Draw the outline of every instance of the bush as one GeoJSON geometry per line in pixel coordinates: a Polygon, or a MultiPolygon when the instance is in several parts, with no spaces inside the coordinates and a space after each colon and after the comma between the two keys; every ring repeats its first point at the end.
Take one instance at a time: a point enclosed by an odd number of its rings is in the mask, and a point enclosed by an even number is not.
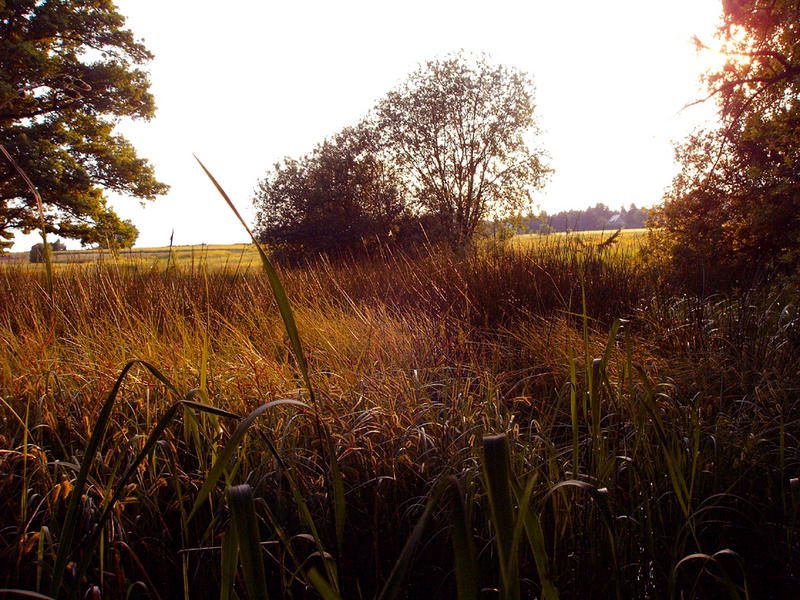
{"type": "MultiPolygon", "coordinates": [[[[29,263],[41,263],[45,262],[45,252],[43,243],[37,243],[32,246],[29,253],[29,263]]],[[[52,251],[61,251],[66,250],[66,245],[61,240],[57,240],[52,243],[47,243],[52,251]]]]}
{"type": "Polygon", "coordinates": [[[358,251],[363,247],[391,237],[392,226],[405,210],[400,183],[391,166],[381,160],[374,153],[374,141],[365,129],[350,128],[319,145],[309,154],[296,160],[287,158],[282,164],[278,164],[259,184],[254,200],[257,210],[256,236],[279,255],[290,257],[358,251]]]}

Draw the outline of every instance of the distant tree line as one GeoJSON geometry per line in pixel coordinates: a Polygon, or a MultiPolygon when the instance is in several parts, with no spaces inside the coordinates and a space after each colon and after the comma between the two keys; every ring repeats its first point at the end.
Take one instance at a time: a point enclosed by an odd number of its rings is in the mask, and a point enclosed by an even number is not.
{"type": "Polygon", "coordinates": [[[542,187],[550,172],[543,149],[528,144],[526,135],[537,132],[532,82],[527,75],[514,69],[489,63],[485,56],[473,57],[460,53],[426,63],[382,99],[363,121],[323,141],[303,157],[283,159],[259,182],[253,200],[257,213],[255,227],[257,237],[279,255],[302,256],[311,253],[351,252],[386,243],[412,245],[425,241],[449,243],[458,247],[468,244],[490,214],[505,217],[530,207],[530,193],[542,187]]]}
{"type": "Polygon", "coordinates": [[[541,233],[579,231],[629,229],[643,228],[650,212],[632,203],[627,209],[623,207],[616,211],[601,203],[597,203],[595,206],[580,210],[566,210],[551,215],[544,211],[536,216],[531,215],[524,217],[516,228],[521,233],[541,233]]]}

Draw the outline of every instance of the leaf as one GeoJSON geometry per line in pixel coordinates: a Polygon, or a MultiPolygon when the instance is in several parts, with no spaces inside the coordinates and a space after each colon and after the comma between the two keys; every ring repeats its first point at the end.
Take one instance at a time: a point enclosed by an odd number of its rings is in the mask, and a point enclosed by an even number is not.
{"type": "Polygon", "coordinates": [[[504,598],[516,599],[520,598],[520,587],[518,565],[514,552],[514,539],[515,521],[513,509],[511,487],[511,474],[507,439],[505,435],[483,437],[483,471],[489,503],[492,523],[495,531],[496,543],[500,565],[504,598]]]}
{"type": "Polygon", "coordinates": [[[536,474],[530,477],[524,493],[519,493],[518,486],[513,487],[520,507],[520,514],[519,519],[523,524],[534,558],[542,590],[542,600],[558,600],[560,594],[549,576],[548,560],[541,523],[538,516],[527,508],[536,474]]]}
{"type": "Polygon", "coordinates": [[[263,268],[267,276],[287,333],[290,339],[295,357],[309,393],[313,399],[312,387],[309,376],[307,364],[289,300],[275,269],[261,246],[227,194],[201,161],[195,156],[198,163],[237,217],[251,238],[260,256],[263,268]]]}
{"type": "Polygon", "coordinates": [[[244,581],[250,600],[267,600],[268,596],[259,534],[258,522],[253,501],[251,487],[246,484],[233,486],[228,489],[229,504],[231,509],[231,524],[236,533],[244,581]]]}
{"type": "Polygon", "coordinates": [[[341,600],[339,595],[328,583],[316,569],[312,567],[307,574],[307,576],[312,585],[324,600],[341,600]]]}
{"type": "Polygon", "coordinates": [[[214,462],[199,492],[196,500],[187,518],[187,523],[191,520],[213,489],[231,460],[245,434],[259,416],[272,407],[284,405],[291,405],[308,408],[307,404],[297,401],[285,399],[270,402],[260,406],[251,412],[248,416],[241,420],[228,441],[214,462]]]}
{"type": "Polygon", "coordinates": [[[403,582],[411,564],[414,551],[419,543],[429,520],[444,491],[444,482],[440,482],[432,491],[424,510],[412,533],[403,548],[393,568],[387,581],[376,600],[393,600],[401,590],[403,582]]]}
{"type": "Polygon", "coordinates": [[[451,498],[451,509],[450,516],[452,545],[453,545],[457,590],[457,596],[459,600],[478,600],[480,594],[479,571],[476,558],[475,544],[472,534],[470,521],[465,506],[462,488],[457,479],[451,476],[447,479],[451,498]]]}

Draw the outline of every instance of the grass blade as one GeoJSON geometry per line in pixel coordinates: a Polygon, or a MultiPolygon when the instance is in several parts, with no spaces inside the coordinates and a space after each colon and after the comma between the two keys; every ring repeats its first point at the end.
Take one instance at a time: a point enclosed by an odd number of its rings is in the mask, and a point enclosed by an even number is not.
{"type": "Polygon", "coordinates": [[[310,377],[307,363],[289,299],[277,273],[271,261],[225,191],[196,155],[196,160],[238,219],[249,235],[259,254],[263,269],[267,276],[295,356],[317,418],[317,424],[320,434],[324,439],[329,458],[331,492],[334,500],[334,510],[337,545],[340,553],[342,548],[346,515],[346,507],[343,478],[337,461],[334,447],[329,433],[321,421],[320,414],[310,377]]]}
{"type": "Polygon", "coordinates": [[[578,480],[567,480],[558,483],[551,488],[545,497],[546,499],[555,493],[557,490],[565,488],[576,488],[588,493],[599,510],[601,520],[606,530],[608,536],[610,549],[610,555],[612,559],[614,571],[614,581],[617,599],[622,598],[621,585],[621,576],[619,569],[616,548],[616,539],[613,528],[615,522],[610,507],[608,499],[608,490],[604,488],[599,488],[586,482],[578,480]]]}
{"type": "Polygon", "coordinates": [[[32,598],[36,600],[56,600],[52,596],[48,596],[40,593],[27,590],[6,588],[2,588],[4,589],[0,589],[0,595],[4,596],[6,595],[19,596],[23,597],[32,598]]]}
{"type": "Polygon", "coordinates": [[[248,595],[251,600],[267,600],[268,596],[259,533],[258,523],[250,485],[244,484],[228,488],[229,503],[231,511],[231,527],[235,529],[241,561],[243,576],[248,595]]]}
{"type": "Polygon", "coordinates": [[[463,492],[460,484],[455,477],[449,477],[448,482],[452,506],[450,514],[451,536],[453,546],[457,589],[457,596],[459,600],[478,600],[480,593],[480,588],[474,540],[472,534],[471,525],[464,501],[463,492]]]}
{"type": "Polygon", "coordinates": [[[275,269],[265,252],[225,191],[201,161],[195,156],[198,163],[237,217],[251,238],[259,254],[263,268],[267,276],[287,333],[290,339],[296,360],[309,393],[314,398],[306,361],[303,351],[297,327],[288,297],[275,269]]]}
{"type": "Polygon", "coordinates": [[[514,492],[520,508],[519,519],[524,527],[529,544],[533,554],[542,590],[542,600],[559,600],[559,593],[549,575],[548,560],[541,523],[538,515],[527,508],[536,477],[535,473],[531,476],[524,492],[520,491],[518,486],[514,485],[514,492]]]}
{"type": "Polygon", "coordinates": [[[22,168],[17,163],[11,155],[1,143],[0,146],[0,151],[26,185],[35,199],[40,219],[40,234],[42,238],[48,293],[49,298],[53,301],[54,283],[54,279],[50,247],[47,241],[45,216],[42,199],[36,187],[22,168]]]}
{"type": "Polygon", "coordinates": [[[393,600],[401,590],[403,582],[411,564],[414,551],[419,543],[429,520],[445,489],[442,481],[432,491],[424,510],[412,533],[406,542],[395,565],[377,600],[393,600]]]}
{"type": "Polygon", "coordinates": [[[225,446],[215,460],[198,494],[192,509],[187,518],[187,524],[196,513],[199,508],[207,498],[224,472],[245,434],[259,416],[272,407],[284,405],[293,405],[308,408],[306,404],[298,401],[290,400],[277,400],[260,406],[254,410],[246,417],[242,419],[225,446]]]}
{"type": "Polygon", "coordinates": [[[511,473],[507,439],[505,435],[483,437],[483,471],[489,503],[492,523],[495,529],[496,543],[500,564],[503,592],[503,597],[515,600],[520,598],[518,562],[513,555],[513,544],[515,524],[511,488],[511,473]]]}
{"type": "Polygon", "coordinates": [[[236,530],[232,522],[222,540],[221,549],[221,569],[220,600],[231,600],[233,597],[233,589],[235,580],[239,554],[239,550],[236,530]]]}
{"type": "Polygon", "coordinates": [[[324,600],[342,600],[338,593],[334,590],[320,573],[313,567],[308,571],[307,576],[311,584],[324,600]]]}

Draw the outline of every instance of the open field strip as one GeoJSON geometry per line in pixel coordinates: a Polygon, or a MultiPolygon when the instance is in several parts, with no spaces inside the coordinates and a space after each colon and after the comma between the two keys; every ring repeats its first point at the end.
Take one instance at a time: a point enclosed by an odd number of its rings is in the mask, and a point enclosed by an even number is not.
{"type": "MultiPolygon", "coordinates": [[[[63,265],[74,265],[98,263],[132,265],[137,264],[158,269],[165,268],[169,265],[191,269],[193,265],[198,268],[204,263],[208,269],[231,268],[255,268],[260,264],[258,253],[252,244],[243,243],[226,245],[195,245],[167,247],[138,248],[115,251],[90,249],[58,251],[52,253],[53,262],[56,268],[64,269],[63,265]]],[[[510,239],[514,244],[524,248],[545,245],[557,245],[573,243],[577,248],[582,245],[595,246],[611,237],[615,231],[597,231],[517,235],[510,239]]],[[[647,229],[623,229],[610,247],[617,250],[638,249],[645,239],[647,229]]],[[[0,257],[0,266],[14,264],[28,264],[28,252],[18,252],[0,257]]]]}

